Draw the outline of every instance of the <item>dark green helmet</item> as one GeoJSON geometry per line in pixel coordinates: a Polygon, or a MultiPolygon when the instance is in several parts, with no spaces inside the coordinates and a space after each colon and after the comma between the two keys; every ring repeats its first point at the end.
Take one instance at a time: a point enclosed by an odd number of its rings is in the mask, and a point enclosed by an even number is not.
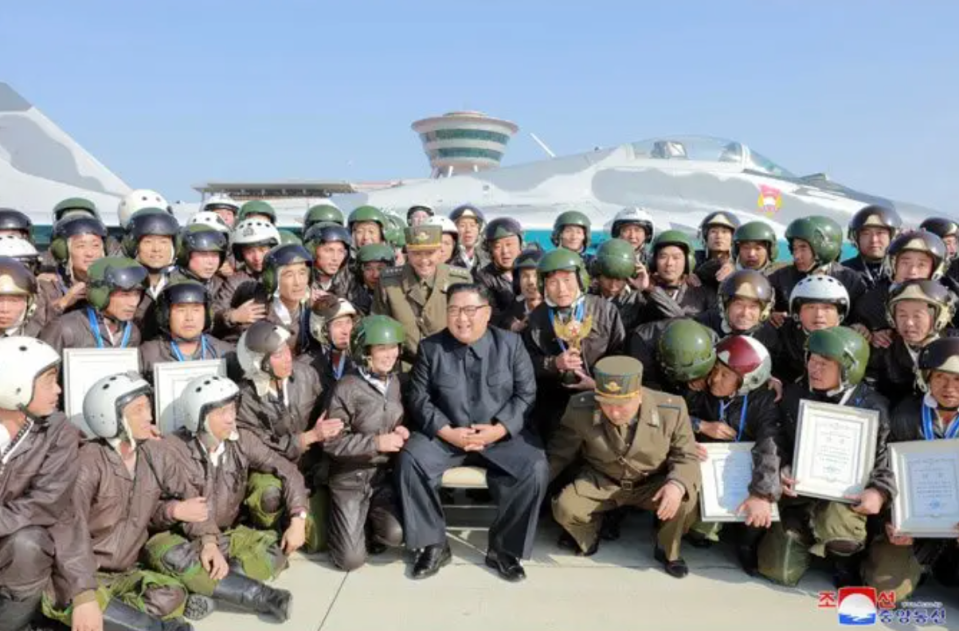
{"type": "Polygon", "coordinates": [[[315,257],[316,249],[320,244],[338,242],[343,244],[346,249],[348,259],[352,243],[352,237],[349,231],[345,227],[332,223],[320,223],[312,225],[304,236],[304,244],[307,250],[315,257]]]}
{"type": "Polygon", "coordinates": [[[289,244],[302,245],[302,240],[292,231],[283,229],[278,231],[280,238],[280,245],[289,244]]]}
{"type": "Polygon", "coordinates": [[[690,319],[681,319],[670,323],[660,337],[657,346],[658,360],[665,375],[673,382],[683,384],[706,377],[712,369],[716,361],[715,340],[709,329],[695,321],[690,319]]]}
{"type": "Polygon", "coordinates": [[[507,217],[500,217],[489,222],[485,227],[483,246],[486,251],[489,252],[494,241],[516,235],[519,239],[520,247],[523,247],[523,230],[519,222],[514,219],[507,217]]]}
{"type": "Polygon", "coordinates": [[[841,252],[843,237],[841,226],[831,218],[820,216],[811,216],[794,220],[788,225],[785,235],[791,251],[793,240],[798,239],[808,243],[813,252],[816,268],[839,260],[841,252]]]}
{"type": "Polygon", "coordinates": [[[583,228],[585,235],[583,250],[589,247],[591,239],[591,221],[584,213],[574,210],[561,213],[555,221],[551,237],[551,240],[554,246],[560,247],[561,243],[560,237],[563,230],[566,226],[578,226],[583,228]]]}
{"type": "Polygon", "coordinates": [[[595,274],[613,279],[627,280],[636,277],[636,252],[630,243],[622,239],[614,238],[603,242],[597,250],[594,266],[595,274]]]}
{"type": "Polygon", "coordinates": [[[577,272],[581,291],[585,291],[589,284],[589,277],[582,258],[578,253],[563,248],[559,248],[543,255],[537,266],[540,292],[545,294],[545,281],[548,274],[558,271],[573,271],[577,272]]]}
{"type": "Polygon", "coordinates": [[[398,216],[391,213],[385,215],[387,223],[384,233],[384,240],[395,248],[402,248],[406,246],[406,222],[398,216]]]}
{"type": "Polygon", "coordinates": [[[206,224],[192,224],[181,231],[177,243],[177,265],[183,269],[188,268],[192,252],[219,252],[221,266],[225,260],[227,255],[227,238],[222,232],[206,224]]]}
{"type": "Polygon", "coordinates": [[[131,216],[127,225],[127,233],[122,242],[126,255],[132,258],[136,258],[138,254],[138,248],[140,240],[148,236],[161,236],[170,237],[175,243],[175,238],[179,231],[179,224],[175,217],[164,210],[159,208],[144,208],[137,211],[131,216]]]}
{"type": "Polygon", "coordinates": [[[308,270],[312,270],[313,258],[310,253],[304,246],[297,244],[283,244],[271,249],[264,260],[261,282],[268,295],[271,296],[278,290],[280,274],[283,267],[300,263],[305,263],[308,270]]]}
{"type": "Polygon", "coordinates": [[[355,224],[361,222],[373,222],[379,224],[381,231],[385,232],[390,226],[386,215],[380,209],[373,206],[365,205],[355,208],[349,215],[347,222],[348,229],[352,232],[355,224]]]}
{"type": "Polygon", "coordinates": [[[212,329],[214,318],[212,303],[206,288],[202,283],[187,279],[181,279],[168,284],[161,292],[157,300],[156,313],[157,324],[160,331],[167,335],[172,336],[170,328],[170,318],[172,307],[179,304],[203,304],[205,316],[203,332],[207,333],[212,329]]]}
{"type": "Polygon", "coordinates": [[[261,200],[252,200],[243,204],[239,211],[237,219],[238,223],[248,218],[252,215],[260,215],[268,217],[273,224],[276,224],[277,218],[276,212],[272,205],[265,201],[261,200]]]}
{"type": "Polygon", "coordinates": [[[87,302],[98,311],[103,311],[109,305],[110,297],[115,291],[129,291],[138,288],[142,289],[146,287],[148,272],[142,265],[132,259],[124,257],[104,257],[93,262],[88,271],[88,285],[87,302]]]}
{"type": "Polygon", "coordinates": [[[50,251],[56,261],[61,264],[65,264],[69,259],[69,239],[74,236],[86,234],[93,234],[105,240],[107,235],[107,229],[99,219],[85,215],[66,216],[56,223],[53,228],[50,251]]]}
{"type": "Polygon", "coordinates": [[[63,218],[65,214],[72,212],[79,212],[87,214],[99,220],[100,218],[98,210],[95,204],[89,199],[78,197],[64,199],[53,208],[54,223],[58,222],[63,218]]]}
{"type": "Polygon", "coordinates": [[[368,368],[369,347],[379,345],[401,345],[405,340],[405,331],[401,323],[386,315],[372,315],[363,318],[354,329],[351,335],[351,350],[354,361],[358,366],[368,368]]]}
{"type": "Polygon", "coordinates": [[[676,246],[683,250],[686,256],[686,261],[685,274],[691,274],[695,268],[695,249],[689,236],[679,230],[671,229],[663,232],[656,236],[651,246],[652,262],[653,271],[655,271],[655,260],[660,249],[667,246],[676,246]]]}
{"type": "Polygon", "coordinates": [[[877,227],[887,229],[890,234],[890,239],[895,239],[902,226],[902,219],[893,208],[876,205],[869,205],[856,212],[850,221],[848,228],[848,239],[858,248],[859,241],[858,236],[860,230],[869,227],[877,227]]]}
{"type": "Polygon", "coordinates": [[[521,293],[521,281],[522,275],[521,270],[528,269],[536,270],[544,254],[543,250],[535,242],[533,247],[529,247],[520,253],[516,258],[514,262],[512,278],[512,284],[515,295],[520,297],[521,293]]]}
{"type": "Polygon", "coordinates": [[[381,243],[377,244],[368,244],[361,247],[357,252],[356,258],[359,265],[361,266],[366,263],[377,262],[381,262],[385,263],[389,266],[395,265],[395,254],[393,248],[389,245],[381,243]]]}
{"type": "Polygon", "coordinates": [[[774,231],[770,225],[763,221],[752,221],[744,224],[737,228],[733,237],[732,255],[734,261],[738,260],[739,254],[739,245],[744,242],[758,242],[767,244],[768,257],[770,264],[778,259],[778,240],[774,231]]]}
{"type": "Polygon", "coordinates": [[[331,203],[322,203],[309,208],[304,216],[303,223],[303,231],[306,232],[312,225],[322,222],[330,222],[338,224],[342,226],[345,224],[345,219],[341,210],[331,203]]]}
{"type": "Polygon", "coordinates": [[[841,368],[841,388],[845,389],[859,384],[865,375],[870,353],[868,343],[862,335],[850,328],[841,326],[818,330],[809,334],[806,344],[807,358],[807,364],[809,355],[814,354],[831,359],[838,362],[841,368]]]}

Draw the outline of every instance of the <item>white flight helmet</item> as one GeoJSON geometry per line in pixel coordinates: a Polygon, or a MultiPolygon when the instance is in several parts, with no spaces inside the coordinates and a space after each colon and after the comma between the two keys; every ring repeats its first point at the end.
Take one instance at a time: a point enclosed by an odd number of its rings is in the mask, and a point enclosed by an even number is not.
{"type": "Polygon", "coordinates": [[[9,257],[18,260],[30,269],[36,274],[40,261],[40,256],[34,245],[24,238],[10,234],[5,235],[0,235],[0,256],[9,257]]]}
{"type": "Polygon", "coordinates": [[[240,204],[230,196],[225,194],[213,194],[204,202],[201,211],[207,211],[212,212],[218,209],[231,209],[235,215],[239,210],[240,204]]]}
{"type": "Polygon", "coordinates": [[[191,434],[197,434],[206,430],[205,423],[207,414],[211,411],[224,406],[237,398],[239,394],[239,389],[233,381],[225,377],[211,375],[199,377],[189,382],[182,392],[179,401],[181,408],[185,415],[184,426],[191,434]]]}
{"type": "Polygon", "coordinates": [[[236,225],[233,230],[232,242],[233,246],[268,244],[273,246],[281,244],[281,240],[279,232],[275,225],[265,220],[258,218],[244,219],[236,225]],[[268,243],[272,240],[272,244],[268,243]]]}
{"type": "Polygon", "coordinates": [[[429,225],[439,225],[444,234],[450,234],[458,238],[459,232],[454,222],[448,217],[440,215],[434,215],[425,220],[424,224],[429,225]]]}
{"type": "Polygon", "coordinates": [[[172,214],[172,208],[165,198],[158,193],[154,191],[146,189],[136,189],[125,196],[120,202],[118,208],[118,215],[120,226],[125,230],[127,229],[129,222],[134,213],[145,208],[159,208],[172,214]]]}
{"type": "Polygon", "coordinates": [[[216,212],[209,210],[204,210],[194,214],[188,221],[186,225],[193,225],[200,224],[208,226],[229,236],[231,229],[221,217],[216,212]]]}
{"type": "Polygon", "coordinates": [[[648,211],[640,207],[626,207],[618,212],[614,217],[609,229],[611,236],[617,239],[622,226],[632,224],[640,225],[646,231],[646,239],[645,243],[651,243],[655,235],[655,229],[652,217],[648,211]]]}
{"type": "Polygon", "coordinates": [[[820,274],[814,274],[802,279],[793,289],[789,298],[789,312],[798,322],[801,309],[804,304],[832,304],[836,306],[839,314],[839,320],[841,324],[848,314],[850,306],[850,298],[848,292],[843,284],[831,276],[820,274]]]}
{"type": "Polygon", "coordinates": [[[0,404],[0,409],[13,411],[25,409],[33,399],[35,382],[38,377],[48,370],[60,364],[61,358],[54,348],[41,340],[24,336],[13,336],[0,339],[0,404]]]}
{"type": "Polygon", "coordinates": [[[87,425],[95,436],[108,440],[125,438],[135,443],[124,415],[124,408],[135,399],[141,396],[153,394],[151,386],[139,373],[128,372],[105,377],[94,383],[85,395],[83,403],[83,415],[87,425]]]}

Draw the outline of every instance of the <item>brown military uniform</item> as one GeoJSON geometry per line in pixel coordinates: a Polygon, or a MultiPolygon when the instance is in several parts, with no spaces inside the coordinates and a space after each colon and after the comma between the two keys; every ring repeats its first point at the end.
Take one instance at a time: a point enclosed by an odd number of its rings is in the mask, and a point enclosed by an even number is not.
{"type": "Polygon", "coordinates": [[[357,372],[352,372],[337,382],[330,406],[329,417],[344,420],[344,430],[340,435],[325,442],[324,449],[331,459],[330,486],[332,498],[329,541],[331,557],[338,567],[348,571],[360,567],[366,560],[366,527],[369,520],[374,540],[395,547],[403,543],[402,527],[398,518],[398,508],[393,494],[390,455],[377,452],[376,436],[391,432],[402,423],[404,414],[398,377],[391,378],[384,395],[357,372]]]}
{"type": "Polygon", "coordinates": [[[37,599],[54,572],[58,595],[66,602],[97,586],[92,575],[95,570],[89,545],[76,536],[78,527],[82,527],[73,508],[72,487],[77,475],[79,434],[61,413],[57,413],[32,426],[5,464],[0,464],[0,585],[5,593],[17,600],[37,599]]]}
{"type": "MultiPolygon", "coordinates": [[[[156,364],[179,361],[172,351],[170,340],[166,338],[160,338],[143,343],[139,346],[140,362],[141,371],[147,381],[152,384],[154,368],[156,364]]],[[[221,359],[226,359],[231,376],[237,369],[235,365],[235,347],[231,344],[222,341],[210,335],[204,335],[207,345],[207,352],[204,358],[200,345],[187,359],[189,361],[221,359]]]]}
{"type": "Polygon", "coordinates": [[[374,300],[373,313],[387,315],[397,320],[403,325],[406,335],[401,358],[408,363],[415,359],[421,339],[445,329],[447,320],[447,293],[450,286],[459,283],[470,283],[474,281],[467,270],[442,264],[438,266],[433,278],[425,280],[419,279],[409,264],[400,267],[393,267],[383,271],[374,300]]]}
{"type": "MultiPolygon", "coordinates": [[[[36,307],[32,318],[41,328],[65,314],[57,303],[66,293],[68,286],[61,281],[56,282],[41,278],[38,282],[38,292],[36,298],[36,307]]],[[[80,300],[66,311],[68,313],[86,305],[85,300],[80,300]]]]}
{"type": "Polygon", "coordinates": [[[547,449],[551,480],[579,457],[585,462],[572,483],[567,485],[553,502],[553,513],[556,520],[576,541],[583,551],[590,549],[597,540],[600,524],[597,516],[622,506],[635,506],[654,511],[658,508],[652,499],[665,483],[677,483],[685,489],[686,495],[674,518],[662,524],[657,535],[659,544],[669,561],[679,559],[681,538],[695,518],[701,478],[689,416],[683,398],[643,388],[641,412],[625,427],[616,427],[603,416],[593,392],[580,393],[571,399],[566,412],[547,449]]]}
{"type": "Polygon", "coordinates": [[[299,434],[312,428],[319,415],[318,406],[322,393],[319,377],[313,368],[296,361],[293,365],[293,373],[287,381],[287,401],[282,401],[271,393],[260,396],[250,380],[242,380],[240,384],[240,397],[237,410],[237,424],[254,434],[265,444],[290,462],[297,462],[303,454],[299,440],[299,434]]]}
{"type": "Polygon", "coordinates": [[[183,524],[183,531],[192,539],[218,536],[236,523],[245,495],[247,479],[251,470],[273,474],[283,481],[283,493],[286,504],[294,512],[307,509],[307,493],[302,476],[293,464],[276,454],[255,435],[240,428],[238,441],[226,441],[226,450],[216,468],[210,466],[209,458],[199,443],[199,439],[184,431],[169,435],[151,452],[156,455],[153,462],[163,468],[179,466],[186,481],[185,495],[206,497],[209,501],[210,517],[205,523],[183,524]]]}
{"type": "MultiPolygon", "coordinates": [[[[70,312],[46,325],[39,334],[38,338],[47,343],[61,354],[65,348],[97,348],[97,341],[91,328],[86,308],[70,312]]],[[[97,314],[100,334],[104,348],[137,348],[141,341],[140,331],[135,323],[130,322],[130,335],[125,347],[121,345],[123,340],[126,323],[121,323],[119,330],[113,337],[113,344],[107,330],[103,315],[97,314]]]]}

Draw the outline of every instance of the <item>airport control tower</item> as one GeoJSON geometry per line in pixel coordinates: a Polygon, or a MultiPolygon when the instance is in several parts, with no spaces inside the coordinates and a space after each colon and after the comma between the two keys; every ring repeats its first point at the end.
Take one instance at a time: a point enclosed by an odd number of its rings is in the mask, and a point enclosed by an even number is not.
{"type": "Polygon", "coordinates": [[[518,125],[505,120],[493,118],[477,111],[458,111],[417,121],[412,124],[412,129],[419,134],[432,169],[432,177],[437,178],[464,172],[473,172],[498,167],[510,139],[518,130],[518,125]]]}

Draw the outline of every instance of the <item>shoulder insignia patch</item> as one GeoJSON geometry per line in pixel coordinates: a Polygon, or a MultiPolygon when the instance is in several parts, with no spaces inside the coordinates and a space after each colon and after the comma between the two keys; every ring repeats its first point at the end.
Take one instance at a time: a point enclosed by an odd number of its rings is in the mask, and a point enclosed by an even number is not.
{"type": "Polygon", "coordinates": [[[392,278],[397,278],[401,276],[404,268],[401,266],[397,266],[384,269],[381,273],[381,279],[392,278]]]}
{"type": "Polygon", "coordinates": [[[468,281],[472,281],[472,276],[470,272],[464,268],[456,266],[449,266],[449,274],[450,278],[463,279],[468,281]]]}

